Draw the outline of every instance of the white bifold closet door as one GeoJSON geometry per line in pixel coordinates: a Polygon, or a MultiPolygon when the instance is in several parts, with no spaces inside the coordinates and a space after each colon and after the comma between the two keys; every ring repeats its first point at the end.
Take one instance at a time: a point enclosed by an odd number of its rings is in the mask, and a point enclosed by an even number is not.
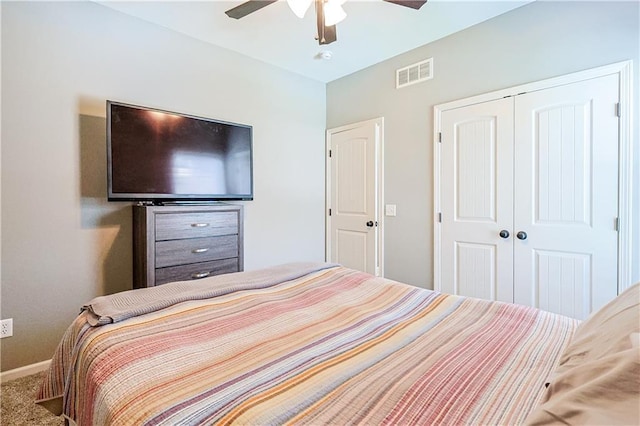
{"type": "Polygon", "coordinates": [[[513,302],[513,238],[500,238],[500,231],[513,232],[513,136],[514,130],[512,98],[507,98],[445,111],[442,115],[441,181],[442,244],[442,292],[500,301],[513,302]]]}
{"type": "Polygon", "coordinates": [[[441,181],[442,233],[442,290],[451,293],[523,304],[581,319],[613,298],[617,293],[618,125],[618,118],[615,113],[618,100],[618,75],[602,77],[442,112],[441,181]]]}

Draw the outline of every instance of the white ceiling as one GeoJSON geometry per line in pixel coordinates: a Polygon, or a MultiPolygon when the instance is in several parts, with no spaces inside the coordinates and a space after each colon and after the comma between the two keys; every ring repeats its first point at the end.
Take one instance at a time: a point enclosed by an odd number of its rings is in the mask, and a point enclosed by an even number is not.
{"type": "Polygon", "coordinates": [[[337,41],[321,47],[315,39],[316,33],[315,14],[312,5],[303,19],[296,18],[284,0],[279,1],[238,20],[230,18],[223,12],[244,1],[184,1],[99,1],[103,5],[187,35],[246,55],[322,82],[331,81],[481,22],[528,3],[533,0],[499,0],[495,1],[477,0],[464,1],[454,0],[429,0],[419,11],[378,0],[349,0],[343,5],[348,17],[337,25],[337,41]],[[328,60],[318,59],[318,53],[324,50],[332,51],[332,58],[328,60]]]}

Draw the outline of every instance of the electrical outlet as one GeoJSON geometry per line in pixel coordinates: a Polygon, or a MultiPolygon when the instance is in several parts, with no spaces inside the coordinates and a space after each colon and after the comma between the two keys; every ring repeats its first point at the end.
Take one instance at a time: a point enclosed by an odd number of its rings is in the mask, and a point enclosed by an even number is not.
{"type": "Polygon", "coordinates": [[[10,318],[9,319],[1,320],[0,325],[1,325],[0,332],[0,338],[11,337],[13,334],[13,320],[14,319],[10,318]]]}

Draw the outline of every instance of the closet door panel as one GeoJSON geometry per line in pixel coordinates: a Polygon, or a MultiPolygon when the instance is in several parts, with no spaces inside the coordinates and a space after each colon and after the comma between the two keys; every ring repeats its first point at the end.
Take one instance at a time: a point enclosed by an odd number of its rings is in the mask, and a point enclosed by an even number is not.
{"type": "Polygon", "coordinates": [[[617,233],[615,226],[618,202],[618,120],[615,114],[615,106],[618,101],[618,77],[613,75],[525,94],[515,98],[515,147],[514,234],[526,233],[526,239],[514,239],[514,301],[577,318],[585,318],[592,310],[597,309],[617,294],[617,233]]]}
{"type": "Polygon", "coordinates": [[[502,99],[447,111],[442,114],[441,183],[442,233],[441,290],[448,293],[509,302],[513,300],[513,280],[512,237],[501,238],[500,230],[512,231],[513,131],[513,99],[502,99]]]}
{"type": "Polygon", "coordinates": [[[547,311],[559,313],[578,318],[585,318],[590,312],[591,289],[590,285],[591,256],[583,253],[565,252],[554,250],[534,250],[534,274],[537,278],[538,293],[537,297],[538,307],[547,311]]]}

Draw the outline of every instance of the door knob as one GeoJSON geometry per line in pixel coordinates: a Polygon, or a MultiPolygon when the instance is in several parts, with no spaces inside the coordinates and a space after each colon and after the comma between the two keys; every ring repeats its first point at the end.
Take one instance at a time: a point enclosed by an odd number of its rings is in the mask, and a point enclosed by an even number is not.
{"type": "Polygon", "coordinates": [[[499,235],[500,237],[505,239],[509,237],[510,234],[508,230],[501,230],[499,233],[499,235]]]}
{"type": "Polygon", "coordinates": [[[374,226],[374,222],[372,221],[368,221],[366,224],[367,227],[372,227],[374,226]]]}
{"type": "Polygon", "coordinates": [[[517,238],[521,240],[523,240],[527,239],[527,233],[523,231],[519,231],[516,235],[517,238]]]}

